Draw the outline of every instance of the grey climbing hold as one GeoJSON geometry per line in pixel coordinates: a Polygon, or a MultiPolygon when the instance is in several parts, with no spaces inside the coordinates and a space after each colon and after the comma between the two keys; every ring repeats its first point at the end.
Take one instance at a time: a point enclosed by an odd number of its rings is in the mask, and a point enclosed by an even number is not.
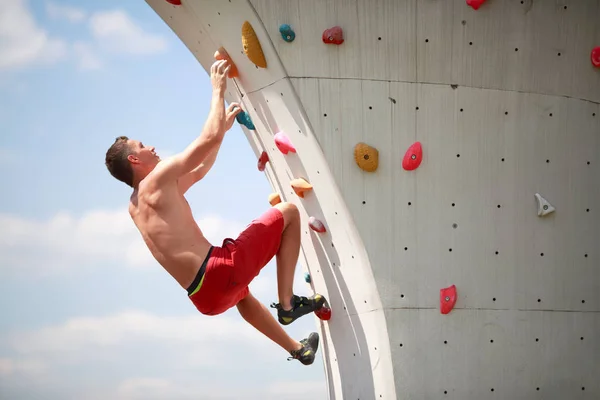
{"type": "Polygon", "coordinates": [[[249,129],[251,130],[255,130],[255,127],[249,115],[246,111],[241,111],[236,117],[237,122],[245,126],[249,129]]]}
{"type": "Polygon", "coordinates": [[[541,217],[551,213],[555,211],[555,207],[553,206],[544,198],[538,193],[537,194],[536,192],[535,197],[537,201],[538,208],[537,215],[541,217]]]}
{"type": "Polygon", "coordinates": [[[281,35],[284,41],[288,42],[292,42],[295,38],[295,32],[294,32],[289,24],[282,24],[279,29],[281,35]]]}

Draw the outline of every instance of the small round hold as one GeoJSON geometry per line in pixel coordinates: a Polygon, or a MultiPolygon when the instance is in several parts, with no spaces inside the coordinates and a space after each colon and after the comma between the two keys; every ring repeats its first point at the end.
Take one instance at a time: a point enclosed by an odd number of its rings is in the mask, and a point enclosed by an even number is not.
{"type": "Polygon", "coordinates": [[[311,229],[317,232],[323,233],[327,231],[323,223],[319,220],[312,216],[309,219],[308,223],[311,229]]]}
{"type": "Polygon", "coordinates": [[[592,64],[596,67],[600,67],[600,46],[598,46],[594,48],[591,53],[591,60],[592,64]]]}
{"type": "Polygon", "coordinates": [[[282,24],[279,29],[281,35],[284,41],[289,42],[293,42],[295,38],[295,32],[294,32],[289,24],[282,24]]]}
{"type": "Polygon", "coordinates": [[[309,273],[307,271],[304,275],[305,282],[310,283],[311,283],[311,277],[309,273]]]}
{"type": "Polygon", "coordinates": [[[331,44],[338,45],[342,44],[344,42],[343,31],[340,26],[335,26],[325,30],[322,35],[322,41],[327,44],[331,44]]]}
{"type": "Polygon", "coordinates": [[[366,144],[361,142],[355,145],[354,152],[355,161],[359,167],[363,170],[367,172],[374,172],[378,167],[378,158],[379,154],[377,149],[366,144]]]}

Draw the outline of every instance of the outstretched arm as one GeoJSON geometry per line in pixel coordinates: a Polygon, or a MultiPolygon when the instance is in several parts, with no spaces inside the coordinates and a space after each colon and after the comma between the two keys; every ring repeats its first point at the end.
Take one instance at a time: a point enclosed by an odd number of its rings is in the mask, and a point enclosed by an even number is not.
{"type": "MultiPolygon", "coordinates": [[[[179,180],[179,186],[181,193],[185,193],[191,186],[203,178],[207,174],[214,164],[216,160],[218,152],[221,146],[224,136],[222,136],[220,140],[214,144],[214,146],[203,161],[191,171],[183,176],[179,180]]],[[[225,131],[228,131],[232,126],[235,119],[236,115],[240,113],[241,109],[238,103],[231,103],[227,109],[225,120],[225,131]]]]}
{"type": "Polygon", "coordinates": [[[180,153],[160,163],[155,170],[154,174],[156,181],[170,181],[177,180],[197,167],[202,163],[216,146],[220,144],[226,131],[226,111],[224,105],[224,95],[226,88],[226,81],[230,66],[223,59],[214,63],[211,68],[211,79],[213,86],[210,111],[204,127],[199,137],[198,137],[180,153]]]}

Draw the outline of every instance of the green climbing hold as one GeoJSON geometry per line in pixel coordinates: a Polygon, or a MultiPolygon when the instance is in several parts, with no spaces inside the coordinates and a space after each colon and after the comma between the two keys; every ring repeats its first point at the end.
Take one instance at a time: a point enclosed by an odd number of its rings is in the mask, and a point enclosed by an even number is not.
{"type": "Polygon", "coordinates": [[[246,111],[241,111],[236,117],[237,122],[245,126],[249,129],[251,130],[255,130],[255,127],[249,115],[246,111]]]}
{"type": "Polygon", "coordinates": [[[281,35],[283,39],[287,42],[292,42],[295,38],[295,32],[294,32],[289,24],[282,24],[279,29],[281,35]]]}

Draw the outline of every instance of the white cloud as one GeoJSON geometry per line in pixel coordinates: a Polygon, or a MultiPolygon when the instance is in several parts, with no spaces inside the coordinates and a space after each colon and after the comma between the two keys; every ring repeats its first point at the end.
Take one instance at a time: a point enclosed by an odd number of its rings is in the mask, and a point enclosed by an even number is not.
{"type": "Polygon", "coordinates": [[[73,45],[73,49],[76,57],[78,61],[78,65],[80,69],[85,70],[96,70],[101,68],[103,64],[98,54],[90,43],[88,43],[81,41],[76,41],[73,45]]]}
{"type": "Polygon", "coordinates": [[[48,15],[52,18],[57,19],[64,19],[70,22],[76,23],[84,21],[86,17],[86,13],[83,10],[73,7],[57,4],[53,2],[46,2],[46,11],[48,15]]]}
{"type": "MultiPolygon", "coordinates": [[[[73,268],[81,269],[87,266],[93,266],[110,261],[131,267],[143,267],[157,265],[125,208],[119,210],[94,210],[77,217],[67,212],[60,212],[46,220],[35,220],[8,214],[0,214],[0,258],[0,266],[5,272],[46,275],[60,272],[73,268]]],[[[225,220],[215,215],[207,215],[196,220],[209,241],[219,245],[224,237],[236,237],[243,227],[240,223],[225,220]]]]}
{"type": "Polygon", "coordinates": [[[62,40],[50,37],[47,31],[38,26],[33,16],[27,7],[25,0],[12,0],[10,1],[0,1],[0,69],[10,69],[23,67],[40,63],[45,64],[53,63],[61,59],[66,55],[67,49],[66,43],[62,40]]]}
{"type": "Polygon", "coordinates": [[[23,373],[29,375],[38,375],[46,371],[45,364],[38,359],[26,359],[20,358],[15,360],[8,358],[0,358],[0,376],[4,376],[9,377],[14,374],[23,373]]]}
{"type": "Polygon", "coordinates": [[[139,54],[152,54],[164,51],[167,46],[167,42],[165,38],[159,35],[146,32],[122,10],[114,10],[94,13],[90,19],[90,29],[93,36],[101,48],[107,51],[116,53],[139,54]]]}
{"type": "MultiPolygon", "coordinates": [[[[1,345],[12,357],[0,358],[0,392],[11,392],[16,397],[44,393],[48,399],[69,397],[91,400],[110,399],[123,400],[176,398],[185,400],[198,398],[199,394],[205,399],[236,399],[241,397],[258,400],[273,399],[301,400],[309,394],[315,398],[324,398],[324,382],[318,378],[322,373],[320,357],[311,367],[302,366],[296,361],[287,361],[288,354],[240,318],[235,310],[217,317],[204,317],[195,313],[183,316],[160,316],[137,310],[102,316],[72,318],[62,323],[35,330],[14,332],[0,336],[1,345]],[[62,393],[51,390],[55,395],[48,395],[48,388],[62,388],[62,393]],[[240,385],[239,389],[229,383],[232,379],[240,385]],[[288,374],[294,374],[294,380],[288,382],[288,374]],[[93,380],[81,378],[94,376],[93,380]]],[[[312,324],[306,319],[303,326],[312,324]]],[[[307,330],[295,326],[293,330],[307,330]]]]}

